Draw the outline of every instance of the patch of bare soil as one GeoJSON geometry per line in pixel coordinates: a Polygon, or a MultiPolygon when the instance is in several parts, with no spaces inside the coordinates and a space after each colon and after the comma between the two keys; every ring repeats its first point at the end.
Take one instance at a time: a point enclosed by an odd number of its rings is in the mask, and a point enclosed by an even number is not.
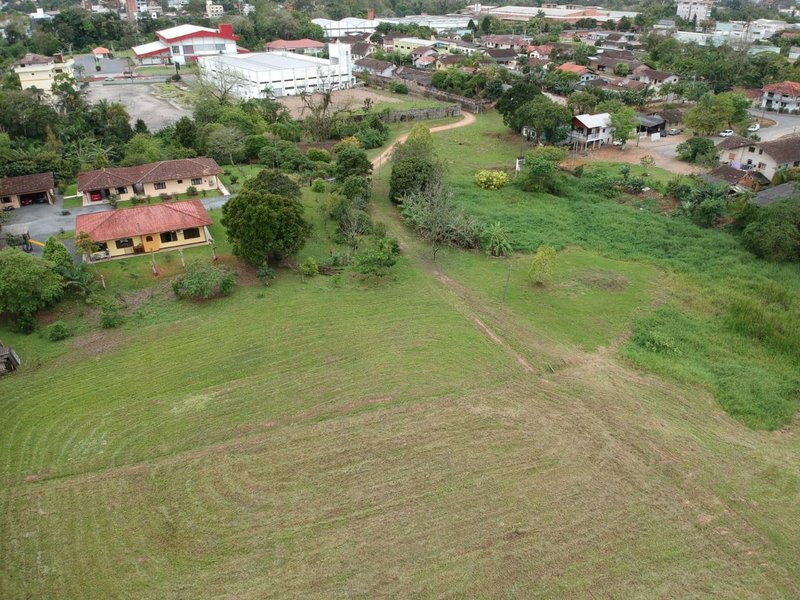
{"type": "MultiPolygon", "coordinates": [[[[364,88],[354,88],[356,89],[338,90],[333,92],[333,104],[334,110],[360,110],[366,99],[370,99],[373,104],[382,103],[398,103],[400,100],[387,95],[379,94],[364,88]]],[[[298,96],[290,96],[277,99],[289,110],[293,118],[299,118],[303,116],[304,106],[302,99],[298,96]]]]}
{"type": "Polygon", "coordinates": [[[97,330],[87,334],[73,338],[68,343],[72,351],[88,357],[105,355],[118,349],[125,343],[125,336],[119,330],[97,330]]]}

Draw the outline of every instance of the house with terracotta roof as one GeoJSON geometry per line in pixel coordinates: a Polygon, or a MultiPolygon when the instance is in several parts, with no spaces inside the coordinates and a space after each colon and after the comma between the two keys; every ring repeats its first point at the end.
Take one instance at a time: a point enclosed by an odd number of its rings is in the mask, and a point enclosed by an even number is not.
{"type": "Polygon", "coordinates": [[[573,63],[565,63],[557,67],[557,70],[566,73],[573,73],[579,76],[580,82],[584,82],[589,81],[595,78],[595,74],[587,67],[573,63]]]}
{"type": "Polygon", "coordinates": [[[248,52],[237,47],[238,36],[234,35],[232,25],[220,23],[218,29],[185,24],[163,30],[156,31],[156,40],[142,45],[136,46],[132,48],[135,58],[142,64],[176,63],[181,65],[196,61],[198,57],[217,55],[234,55],[248,52]]]}
{"type": "Polygon", "coordinates": [[[527,48],[529,58],[542,59],[549,59],[550,55],[554,49],[554,46],[547,44],[541,45],[532,45],[527,48]]]}
{"type": "Polygon", "coordinates": [[[737,169],[756,170],[771,180],[777,171],[782,169],[800,167],[800,133],[787,135],[774,140],[760,142],[750,139],[733,136],[727,138],[717,145],[720,162],[729,164],[737,169]]]}
{"type": "Polygon", "coordinates": [[[492,49],[509,49],[519,53],[525,52],[530,42],[524,37],[516,35],[485,35],[480,38],[480,42],[485,48],[492,49]]]}
{"type": "Polygon", "coordinates": [[[762,88],[762,94],[760,104],[761,107],[769,110],[778,110],[782,112],[796,111],[800,110],[800,82],[788,81],[767,85],[762,88]]]}
{"type": "Polygon", "coordinates": [[[17,209],[23,206],[35,203],[46,203],[53,204],[54,198],[54,178],[52,172],[11,177],[0,179],[0,210],[11,208],[17,209]]]}
{"type": "Polygon", "coordinates": [[[353,72],[366,72],[372,75],[388,78],[391,77],[397,67],[391,62],[368,58],[362,58],[353,62],[353,72]]]}
{"type": "Polygon", "coordinates": [[[84,260],[94,261],[176,249],[205,244],[213,240],[207,228],[213,223],[201,201],[197,200],[137,206],[129,208],[78,215],[75,222],[75,237],[86,233],[99,247],[99,251],[89,256],[84,256],[84,260]]]}
{"type": "Polygon", "coordinates": [[[631,78],[651,86],[657,90],[663,85],[677,83],[680,78],[675,74],[650,68],[645,65],[643,65],[635,69],[634,68],[631,78]]]}
{"type": "Polygon", "coordinates": [[[78,192],[83,195],[83,205],[86,206],[109,201],[112,196],[121,201],[130,200],[136,197],[144,198],[187,193],[188,187],[194,187],[198,192],[221,189],[221,184],[217,176],[222,170],[212,158],[200,158],[170,160],[129,167],[105,168],[78,174],[78,192]]]}
{"type": "Polygon", "coordinates": [[[305,38],[297,40],[284,40],[280,39],[265,43],[265,51],[279,51],[316,56],[320,55],[324,52],[325,43],[305,38]]]}
{"type": "Polygon", "coordinates": [[[52,99],[52,88],[58,76],[74,77],[74,59],[66,58],[59,54],[48,56],[33,53],[29,53],[14,63],[13,71],[18,75],[22,90],[37,90],[41,99],[52,99]]]}

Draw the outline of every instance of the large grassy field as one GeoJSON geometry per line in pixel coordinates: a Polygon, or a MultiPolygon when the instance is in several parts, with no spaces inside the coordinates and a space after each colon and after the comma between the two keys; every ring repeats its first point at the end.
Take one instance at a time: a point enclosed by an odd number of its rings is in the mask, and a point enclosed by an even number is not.
{"type": "MultiPolygon", "coordinates": [[[[73,325],[78,335],[61,343],[12,333],[0,324],[0,338],[18,348],[26,365],[0,385],[0,598],[242,598],[459,597],[784,598],[800,596],[800,435],[793,424],[774,432],[752,429],[722,410],[714,382],[683,371],[688,356],[701,368],[700,351],[680,336],[690,332],[699,348],[736,339],[719,327],[725,308],[713,305],[724,291],[724,276],[712,277],[693,256],[705,251],[712,269],[727,265],[738,287],[742,269],[764,268],[764,280],[792,279],[797,273],[751,261],[717,232],[678,230],[706,245],[673,257],[644,243],[662,217],[604,200],[586,214],[581,200],[524,196],[513,188],[482,198],[462,168],[507,162],[517,151],[490,114],[471,127],[436,135],[442,152],[449,152],[452,184],[462,205],[484,217],[508,222],[521,252],[548,240],[561,248],[553,284],[535,289],[526,282],[527,253],[506,262],[475,253],[442,250],[436,264],[383,197],[388,166],[377,173],[375,214],[404,245],[400,262],[384,280],[366,281],[348,276],[305,279],[285,269],[269,288],[255,284],[244,268],[232,297],[203,303],[177,302],[167,291],[166,279],[181,268],[177,254],[157,256],[160,276],[152,278],[147,257],[100,266],[110,286],[127,298],[127,321],[120,330],[99,330],[94,307],[67,301],[51,314],[73,325]],[[649,353],[629,340],[641,328],[671,336],[681,354],[649,353]],[[627,214],[642,220],[639,245],[629,253],[627,214]]],[[[301,256],[324,257],[334,246],[320,208],[325,196],[305,193],[306,212],[316,229],[301,256]]],[[[780,355],[752,340],[752,357],[744,345],[716,348],[738,369],[750,359],[758,369],[780,355]]],[[[233,265],[223,228],[214,226],[218,254],[233,265]]],[[[200,247],[190,258],[204,260],[209,249],[200,247]]]]}

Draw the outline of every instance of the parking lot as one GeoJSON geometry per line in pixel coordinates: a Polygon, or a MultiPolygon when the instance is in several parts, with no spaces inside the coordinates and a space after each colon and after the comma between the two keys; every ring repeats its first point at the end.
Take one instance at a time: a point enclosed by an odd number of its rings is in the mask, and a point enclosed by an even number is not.
{"type": "Polygon", "coordinates": [[[133,122],[140,118],[145,122],[150,130],[154,132],[173,123],[182,117],[189,114],[186,110],[177,107],[166,101],[156,97],[152,93],[153,82],[120,83],[110,84],[100,81],[89,83],[88,92],[88,100],[93,103],[103,100],[122,103],[127,109],[133,122]]]}

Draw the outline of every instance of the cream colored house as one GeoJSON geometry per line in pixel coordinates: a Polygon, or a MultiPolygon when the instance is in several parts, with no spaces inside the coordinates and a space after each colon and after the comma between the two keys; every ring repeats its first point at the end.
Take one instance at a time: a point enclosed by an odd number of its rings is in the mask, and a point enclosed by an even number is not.
{"type": "Polygon", "coordinates": [[[171,196],[186,193],[191,186],[198,192],[220,189],[218,176],[221,170],[217,163],[211,158],[202,158],[169,160],[131,167],[108,168],[79,173],[77,190],[83,195],[83,206],[107,203],[112,196],[121,202],[135,198],[158,197],[164,194],[171,196]]]}
{"type": "Polygon", "coordinates": [[[85,256],[84,260],[88,259],[94,261],[176,249],[205,244],[213,241],[207,227],[213,223],[202,203],[199,199],[180,202],[138,206],[125,209],[112,210],[80,215],[76,216],[75,235],[87,234],[98,246],[98,250],[91,257],[85,256]]]}
{"type": "Polygon", "coordinates": [[[790,134],[775,140],[760,142],[737,136],[732,136],[717,144],[720,163],[729,164],[734,168],[758,171],[771,180],[777,171],[783,169],[800,167],[800,134],[790,134]]]}
{"type": "Polygon", "coordinates": [[[72,58],[66,59],[58,54],[51,57],[30,53],[15,63],[13,71],[19,76],[22,90],[34,89],[39,91],[42,98],[52,98],[52,87],[58,76],[63,75],[70,77],[74,77],[74,62],[72,58]]]}

